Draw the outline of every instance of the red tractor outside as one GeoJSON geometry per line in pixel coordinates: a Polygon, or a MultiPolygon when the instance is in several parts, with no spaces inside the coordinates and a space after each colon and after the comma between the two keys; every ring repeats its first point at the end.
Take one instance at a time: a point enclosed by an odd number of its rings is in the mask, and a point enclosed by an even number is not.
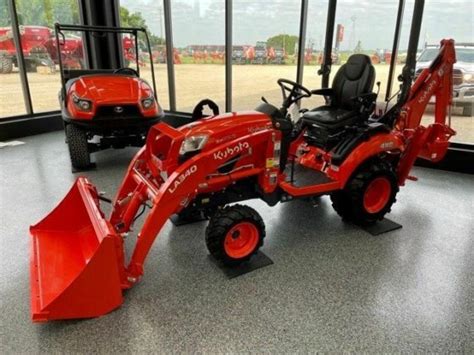
{"type": "MultiPolygon", "coordinates": [[[[48,27],[40,26],[20,26],[19,28],[23,54],[25,61],[26,70],[29,72],[35,72],[38,66],[44,66],[51,67],[54,71],[54,63],[48,50],[45,44],[51,37],[51,31],[48,27]]],[[[18,59],[12,31],[10,27],[0,27],[0,74],[7,74],[12,72],[14,67],[18,67],[18,59]]]]}

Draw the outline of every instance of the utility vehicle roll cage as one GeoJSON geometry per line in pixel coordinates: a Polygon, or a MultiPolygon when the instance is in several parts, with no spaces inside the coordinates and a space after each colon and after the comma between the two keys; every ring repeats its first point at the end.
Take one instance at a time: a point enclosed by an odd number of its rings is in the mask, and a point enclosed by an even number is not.
{"type": "MultiPolygon", "coordinates": [[[[64,97],[66,93],[66,79],[86,74],[90,72],[91,74],[101,72],[113,72],[113,70],[119,68],[98,68],[82,70],[68,70],[72,75],[67,78],[65,78],[64,70],[60,48],[61,45],[64,45],[66,37],[62,31],[76,31],[83,32],[94,37],[103,37],[108,34],[128,34],[133,35],[134,40],[135,52],[136,71],[140,76],[139,53],[139,44],[138,33],[140,32],[144,34],[146,42],[150,64],[154,95],[156,100],[156,87],[153,61],[150,42],[148,34],[145,28],[131,27],[115,27],[99,26],[77,25],[71,25],[55,23],[55,37],[58,54],[58,59],[60,70],[62,90],[64,97]]],[[[120,49],[122,46],[122,42],[120,37],[116,36],[116,41],[119,45],[120,49]]],[[[88,36],[83,36],[84,43],[89,40],[88,36]]]]}

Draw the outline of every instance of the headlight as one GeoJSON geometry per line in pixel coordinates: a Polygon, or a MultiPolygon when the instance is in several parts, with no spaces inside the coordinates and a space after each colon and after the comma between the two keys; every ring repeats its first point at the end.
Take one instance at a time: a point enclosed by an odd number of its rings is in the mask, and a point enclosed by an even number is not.
{"type": "Polygon", "coordinates": [[[180,148],[180,153],[178,154],[183,155],[190,152],[201,150],[206,143],[208,139],[208,135],[199,135],[195,136],[192,136],[185,138],[180,148]]]}
{"type": "Polygon", "coordinates": [[[142,105],[144,109],[148,109],[152,107],[154,104],[154,98],[152,97],[148,98],[147,98],[143,100],[142,101],[142,105]]]}
{"type": "Polygon", "coordinates": [[[83,111],[90,111],[92,107],[92,102],[89,100],[84,99],[80,98],[74,94],[73,93],[72,99],[74,103],[77,108],[83,111]]]}
{"type": "Polygon", "coordinates": [[[473,78],[473,74],[464,74],[463,79],[466,81],[471,81],[473,78]]]}

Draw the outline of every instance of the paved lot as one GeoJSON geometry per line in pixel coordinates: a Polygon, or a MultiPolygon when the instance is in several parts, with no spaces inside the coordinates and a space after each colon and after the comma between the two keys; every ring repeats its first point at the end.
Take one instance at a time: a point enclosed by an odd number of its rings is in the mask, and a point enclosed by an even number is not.
{"type": "MultiPolygon", "coordinates": [[[[281,102],[281,94],[275,80],[282,77],[294,79],[296,75],[296,66],[292,65],[233,65],[233,110],[246,110],[254,108],[260,100],[261,96],[265,96],[269,101],[277,104],[281,102]]],[[[224,109],[225,91],[225,79],[224,66],[217,64],[188,64],[175,66],[176,82],[177,108],[181,111],[191,111],[196,103],[204,98],[210,98],[217,102],[224,109]]],[[[58,108],[57,93],[59,89],[59,73],[47,74],[29,73],[28,77],[31,89],[33,104],[36,112],[56,110],[58,108]]],[[[7,75],[0,75],[0,117],[24,114],[23,96],[21,90],[20,78],[18,72],[7,75]]],[[[474,118],[461,116],[459,109],[453,109],[452,126],[459,132],[453,141],[474,143],[474,118]]],[[[160,102],[164,108],[169,108],[167,73],[165,64],[157,64],[155,68],[157,87],[160,102]]],[[[304,74],[304,84],[310,88],[317,88],[321,86],[320,77],[316,75],[317,68],[313,66],[306,66],[304,74]]],[[[381,91],[378,99],[384,99],[388,65],[376,65],[377,80],[381,81],[381,91]]],[[[315,98],[308,99],[303,106],[313,107],[322,103],[320,98],[315,98]]],[[[151,72],[149,68],[142,68],[143,77],[151,80],[151,72]]],[[[426,120],[431,121],[432,117],[428,112],[426,120]]],[[[337,65],[332,71],[337,71],[337,65]]]]}

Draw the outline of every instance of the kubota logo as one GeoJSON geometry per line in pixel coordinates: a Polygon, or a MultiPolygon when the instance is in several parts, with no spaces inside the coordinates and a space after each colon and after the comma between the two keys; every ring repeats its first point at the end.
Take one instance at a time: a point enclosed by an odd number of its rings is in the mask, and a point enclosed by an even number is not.
{"type": "Polygon", "coordinates": [[[195,165],[193,165],[180,175],[176,179],[171,185],[168,190],[170,193],[174,193],[179,186],[191,175],[197,171],[197,166],[195,165]]]}
{"type": "Polygon", "coordinates": [[[228,157],[230,157],[235,154],[242,152],[244,149],[248,149],[250,146],[248,142],[239,142],[238,144],[233,147],[228,147],[224,150],[219,151],[215,153],[214,154],[214,159],[217,160],[224,160],[228,157]]]}
{"type": "Polygon", "coordinates": [[[428,85],[427,89],[423,92],[418,101],[419,103],[423,103],[426,100],[430,98],[433,94],[433,90],[438,83],[439,82],[435,79],[428,85]]]}

